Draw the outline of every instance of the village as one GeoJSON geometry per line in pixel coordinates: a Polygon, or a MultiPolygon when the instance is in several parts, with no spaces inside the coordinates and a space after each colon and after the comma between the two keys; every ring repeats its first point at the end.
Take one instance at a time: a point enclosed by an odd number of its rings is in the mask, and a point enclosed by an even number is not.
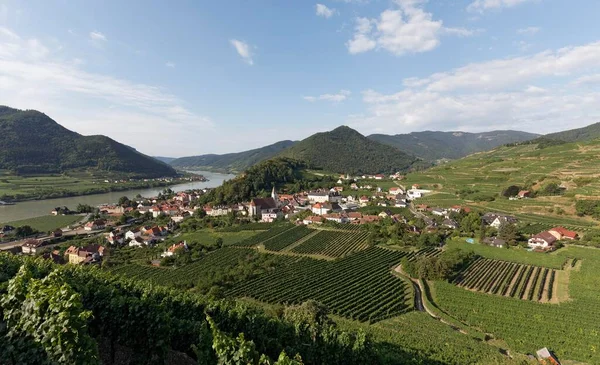
{"type": "MultiPolygon", "coordinates": [[[[562,242],[578,240],[578,234],[563,227],[556,227],[533,234],[520,234],[517,227],[520,221],[513,216],[491,212],[476,212],[465,206],[440,207],[419,203],[420,199],[430,194],[431,190],[422,189],[417,183],[406,189],[401,183],[403,176],[399,174],[386,176],[380,175],[353,177],[341,175],[334,186],[292,194],[280,193],[273,187],[269,196],[256,198],[233,205],[201,205],[198,200],[210,189],[193,190],[175,193],[168,190],[158,196],[131,200],[124,198],[117,204],[98,206],[95,214],[88,214],[88,221],[78,226],[55,230],[47,237],[29,238],[19,248],[21,254],[40,255],[57,263],[86,264],[101,264],[107,247],[163,247],[160,257],[152,261],[153,265],[160,266],[160,258],[171,257],[190,248],[185,240],[177,241],[165,246],[163,242],[177,234],[179,225],[191,217],[217,220],[229,217],[230,221],[236,224],[251,223],[264,223],[266,228],[270,223],[287,221],[300,225],[369,225],[398,224],[411,236],[430,234],[440,241],[439,246],[443,245],[446,238],[465,237],[466,242],[482,244],[499,248],[518,247],[532,251],[545,252],[552,251],[562,246],[562,242]],[[79,237],[95,238],[94,243],[79,245],[70,245],[63,250],[51,249],[58,242],[68,242],[68,237],[79,237]]],[[[51,215],[72,214],[66,206],[52,211],[51,215]]],[[[520,192],[516,198],[528,199],[528,192],[520,192]]]]}

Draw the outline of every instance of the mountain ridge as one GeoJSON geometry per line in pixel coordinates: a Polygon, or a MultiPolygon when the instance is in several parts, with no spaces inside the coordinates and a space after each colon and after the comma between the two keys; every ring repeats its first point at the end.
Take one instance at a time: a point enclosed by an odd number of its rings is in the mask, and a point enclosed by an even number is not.
{"type": "Polygon", "coordinates": [[[83,136],[62,126],[44,113],[34,110],[20,110],[0,105],[0,169],[12,171],[17,174],[62,173],[71,170],[83,169],[124,175],[141,178],[151,178],[177,175],[176,171],[168,165],[143,154],[131,147],[120,143],[102,135],[83,136]]]}
{"type": "Polygon", "coordinates": [[[297,143],[293,146],[282,151],[277,157],[285,157],[305,162],[310,168],[319,168],[330,172],[355,174],[362,173],[391,173],[401,171],[407,171],[420,165],[422,161],[395,148],[369,139],[348,126],[340,126],[328,132],[317,133],[297,143]]]}
{"type": "Polygon", "coordinates": [[[391,135],[381,134],[374,134],[367,136],[367,138],[395,147],[406,153],[414,155],[425,160],[434,162],[443,159],[458,159],[469,155],[473,153],[486,151],[502,145],[530,140],[541,137],[537,134],[512,130],[495,130],[493,131],[476,133],[457,131],[425,131],[391,135]]]}
{"type": "Polygon", "coordinates": [[[296,141],[284,140],[266,146],[245,151],[225,154],[207,154],[195,156],[183,157],[175,159],[169,163],[173,167],[182,169],[186,168],[204,170],[210,170],[220,172],[241,172],[257,164],[273,157],[285,149],[297,143],[296,141]]]}

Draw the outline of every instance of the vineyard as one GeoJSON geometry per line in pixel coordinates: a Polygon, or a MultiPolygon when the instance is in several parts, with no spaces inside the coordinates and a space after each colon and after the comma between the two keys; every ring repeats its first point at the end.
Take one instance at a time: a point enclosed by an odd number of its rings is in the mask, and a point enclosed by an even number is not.
{"type": "Polygon", "coordinates": [[[322,302],[335,314],[363,322],[367,320],[371,323],[403,313],[412,307],[412,288],[408,283],[393,276],[390,272],[391,267],[399,263],[402,258],[407,256],[411,258],[417,255],[435,255],[439,251],[431,249],[410,253],[372,247],[335,261],[322,261],[305,258],[280,268],[270,273],[239,284],[225,294],[237,297],[251,297],[264,302],[293,304],[312,299],[322,302]]]}
{"type": "Polygon", "coordinates": [[[284,231],[284,233],[263,242],[266,250],[273,251],[280,251],[292,244],[314,232],[315,231],[310,229],[305,226],[301,225],[302,226],[297,226],[288,230],[284,231]]]}
{"type": "Polygon", "coordinates": [[[341,257],[353,252],[362,250],[368,247],[367,242],[368,232],[359,230],[350,232],[322,230],[318,233],[299,245],[293,248],[291,252],[302,254],[314,254],[327,256],[336,258],[341,257]]]}
{"type": "Polygon", "coordinates": [[[243,241],[236,244],[235,246],[242,247],[252,247],[256,246],[261,243],[277,236],[295,227],[288,224],[283,225],[275,226],[267,231],[262,232],[243,241]]]}
{"type": "Polygon", "coordinates": [[[462,272],[454,282],[459,286],[468,289],[486,293],[510,297],[525,300],[544,302],[548,302],[553,301],[553,297],[556,275],[556,270],[537,266],[524,265],[505,261],[486,259],[478,259],[462,272]]]}
{"type": "MultiPolygon", "coordinates": [[[[223,269],[235,267],[240,261],[247,260],[251,260],[261,255],[254,250],[250,249],[230,248],[223,248],[207,255],[203,258],[197,261],[179,268],[164,268],[132,264],[115,267],[110,269],[111,273],[122,275],[129,278],[150,281],[156,284],[170,286],[189,287],[199,278],[210,277],[217,271],[222,271],[223,269]]],[[[282,265],[295,262],[299,258],[288,256],[280,256],[268,255],[278,262],[275,263],[282,265]]]]}

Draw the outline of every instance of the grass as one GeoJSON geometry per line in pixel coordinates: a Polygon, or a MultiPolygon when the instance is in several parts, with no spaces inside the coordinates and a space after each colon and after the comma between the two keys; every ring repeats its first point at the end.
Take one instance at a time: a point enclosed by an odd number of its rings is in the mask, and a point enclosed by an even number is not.
{"type": "MultiPolygon", "coordinates": [[[[600,313],[597,309],[600,305],[600,296],[597,289],[600,284],[598,273],[600,269],[600,249],[570,246],[550,254],[542,254],[537,257],[523,252],[513,255],[510,250],[496,249],[494,256],[510,261],[530,263],[547,266],[566,261],[570,258],[576,258],[582,262],[578,270],[569,270],[568,286],[563,278],[556,278],[562,282],[556,294],[564,298],[567,288],[569,300],[558,304],[530,302],[469,291],[446,282],[435,282],[435,301],[441,309],[458,320],[506,342],[511,349],[523,353],[531,353],[542,347],[548,347],[557,354],[560,360],[574,360],[594,364],[600,363],[600,351],[598,351],[599,335],[597,324],[600,320],[600,313]]],[[[489,258],[491,250],[479,249],[489,258]]],[[[476,249],[478,245],[467,245],[476,249]]]]}
{"type": "Polygon", "coordinates": [[[171,237],[169,241],[186,241],[190,243],[200,243],[213,246],[216,245],[216,241],[219,237],[223,239],[223,246],[229,246],[240,242],[259,233],[261,231],[251,231],[229,232],[217,232],[213,230],[206,229],[193,232],[183,233],[176,237],[171,237]]]}
{"type": "Polygon", "coordinates": [[[455,238],[447,242],[446,248],[460,248],[461,250],[472,251],[481,256],[486,258],[513,262],[530,265],[540,266],[557,269],[561,269],[567,259],[564,253],[569,251],[568,247],[553,253],[548,253],[530,252],[521,248],[511,247],[510,249],[494,247],[478,243],[470,244],[465,241],[465,238],[455,238]]]}
{"type": "Polygon", "coordinates": [[[58,228],[62,228],[77,222],[82,219],[82,216],[76,215],[57,216],[49,215],[44,216],[21,220],[3,223],[16,227],[28,225],[37,230],[41,232],[47,232],[52,231],[58,228]]]}
{"type": "Polygon", "coordinates": [[[169,183],[162,181],[130,181],[115,183],[114,181],[118,177],[112,177],[108,174],[104,175],[98,175],[82,171],[73,171],[66,174],[50,174],[26,176],[17,176],[8,174],[5,170],[0,173],[0,200],[16,201],[44,199],[102,193],[157,186],[165,186],[169,183]],[[108,180],[111,182],[104,182],[108,180]]]}
{"type": "Polygon", "coordinates": [[[558,223],[585,226],[598,225],[590,219],[576,217],[574,207],[577,199],[600,199],[600,165],[595,163],[600,152],[600,140],[586,142],[572,143],[540,149],[535,145],[526,145],[510,147],[501,147],[492,151],[479,153],[423,171],[408,174],[402,183],[407,186],[418,183],[423,188],[432,190],[436,193],[417,200],[426,204],[443,206],[457,204],[472,206],[480,209],[519,214],[523,220],[534,221],[544,216],[546,220],[558,223]],[[556,182],[566,187],[566,193],[562,196],[540,196],[533,199],[510,201],[499,196],[503,189],[511,185],[525,186],[529,185],[538,191],[546,182],[556,182]],[[468,195],[462,198],[455,193],[464,189],[477,190],[479,194],[497,196],[494,202],[479,202],[470,200],[468,195]]]}

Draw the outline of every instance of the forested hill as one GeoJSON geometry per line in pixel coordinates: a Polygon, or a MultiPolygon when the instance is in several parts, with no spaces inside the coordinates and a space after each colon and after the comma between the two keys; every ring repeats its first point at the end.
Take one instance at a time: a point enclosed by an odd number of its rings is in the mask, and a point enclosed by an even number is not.
{"type": "Polygon", "coordinates": [[[596,123],[585,127],[576,129],[568,130],[560,132],[548,134],[543,136],[542,138],[548,140],[555,140],[567,142],[577,142],[588,141],[593,139],[600,138],[600,123],[596,123]]]}
{"type": "Polygon", "coordinates": [[[221,172],[241,172],[258,163],[273,157],[285,149],[295,144],[295,141],[285,140],[264,147],[241,152],[218,155],[219,154],[211,154],[179,158],[169,162],[171,166],[178,168],[187,168],[203,170],[207,170],[221,172]]]}
{"type": "Polygon", "coordinates": [[[81,170],[111,172],[123,174],[132,177],[140,177],[149,178],[176,175],[176,171],[166,164],[138,152],[134,149],[101,135],[91,136],[83,136],[63,127],[46,115],[40,112],[32,110],[22,111],[0,105],[0,169],[6,169],[18,174],[41,173],[60,173],[72,170],[81,170]]]}
{"type": "Polygon", "coordinates": [[[279,157],[286,157],[305,162],[311,168],[319,168],[329,172],[356,174],[365,174],[388,173],[408,170],[421,165],[422,161],[395,148],[369,139],[347,126],[341,126],[329,132],[318,133],[307,138],[280,153],[279,157]]]}
{"type": "Polygon", "coordinates": [[[428,161],[436,161],[442,159],[458,159],[477,152],[487,151],[502,145],[530,140],[540,136],[539,135],[526,132],[507,130],[478,133],[427,131],[405,134],[390,135],[380,134],[375,134],[368,136],[369,139],[395,147],[404,152],[418,157],[428,161]]]}

